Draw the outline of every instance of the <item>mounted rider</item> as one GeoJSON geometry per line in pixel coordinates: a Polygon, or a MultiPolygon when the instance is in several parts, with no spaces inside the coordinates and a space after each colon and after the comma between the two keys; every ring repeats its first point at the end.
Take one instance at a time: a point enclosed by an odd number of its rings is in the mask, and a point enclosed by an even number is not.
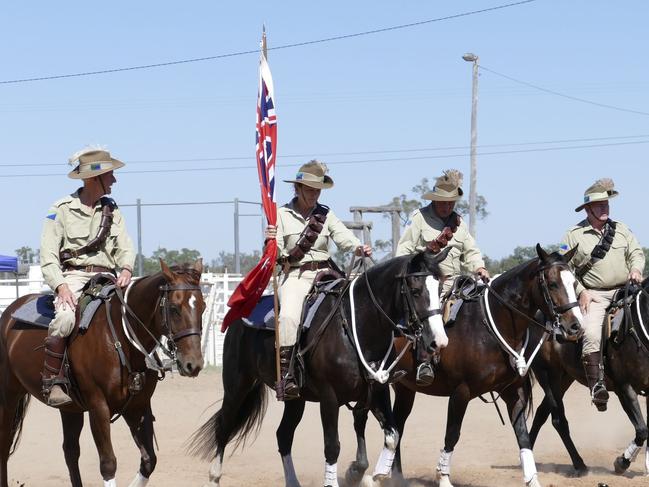
{"type": "Polygon", "coordinates": [[[48,211],[43,228],[40,250],[40,261],[44,280],[55,293],[55,317],[49,327],[48,336],[45,340],[45,358],[43,372],[43,393],[49,406],[60,407],[70,403],[71,399],[62,386],[68,386],[62,365],[65,354],[67,337],[71,334],[75,326],[75,311],[82,288],[97,273],[119,274],[116,285],[123,287],[130,283],[135,256],[132,242],[127,232],[124,219],[114,200],[103,196],[111,193],[111,187],[116,181],[113,171],[124,166],[123,162],[113,158],[107,150],[95,147],[88,147],[77,152],[68,160],[75,168],[67,175],[72,179],[83,179],[83,187],[56,202],[48,211]]]}
{"type": "MultiPolygon", "coordinates": [[[[487,282],[490,277],[479,249],[465,222],[454,210],[456,203],[464,194],[461,187],[463,178],[462,173],[455,169],[449,169],[436,179],[434,188],[421,197],[432,202],[428,205],[414,211],[398,244],[396,252],[396,256],[411,254],[428,249],[436,252],[449,244],[451,250],[445,260],[440,263],[440,269],[445,276],[442,284],[441,295],[445,296],[451,290],[456,279],[462,274],[471,273],[487,282]]],[[[427,385],[433,382],[434,374],[431,364],[427,361],[420,364],[417,370],[417,380],[420,385],[427,385]]],[[[428,290],[432,293],[441,292],[438,290],[428,290]]]]}
{"type": "Polygon", "coordinates": [[[624,223],[611,220],[609,214],[609,200],[620,194],[614,188],[614,181],[607,178],[598,180],[585,190],[583,202],[575,209],[576,213],[584,209],[586,213],[586,219],[569,229],[561,244],[562,252],[578,246],[576,253],[570,263],[577,279],[577,286],[576,290],[584,320],[583,326],[585,333],[583,338],[582,359],[588,386],[591,390],[591,398],[598,410],[605,411],[608,395],[605,384],[601,348],[602,329],[607,309],[610,305],[617,290],[625,286],[627,281],[641,283],[645,260],[643,250],[631,231],[624,223]]]}
{"type": "Polygon", "coordinates": [[[277,226],[268,225],[265,234],[266,239],[276,238],[278,248],[278,263],[282,266],[283,274],[280,279],[279,296],[280,308],[278,324],[279,332],[281,380],[277,385],[277,396],[279,400],[291,400],[299,397],[299,388],[290,370],[290,363],[297,336],[304,301],[312,286],[318,272],[332,267],[329,246],[331,239],[342,251],[355,251],[356,255],[371,256],[372,250],[368,245],[362,245],[358,239],[338,218],[327,206],[318,203],[321,190],[333,187],[334,183],[331,177],[327,175],[327,166],[315,159],[301,166],[294,179],[283,181],[294,185],[295,197],[288,203],[278,209],[277,226]]]}

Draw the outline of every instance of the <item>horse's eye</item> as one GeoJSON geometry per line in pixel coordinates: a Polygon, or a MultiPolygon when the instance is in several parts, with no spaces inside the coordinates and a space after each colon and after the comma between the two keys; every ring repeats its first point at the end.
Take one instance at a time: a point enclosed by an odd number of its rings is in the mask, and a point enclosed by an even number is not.
{"type": "Polygon", "coordinates": [[[413,297],[420,297],[422,294],[422,290],[420,289],[412,289],[412,293],[413,297]]]}
{"type": "Polygon", "coordinates": [[[548,286],[551,290],[557,290],[559,288],[558,284],[554,282],[550,282],[548,286]]]}

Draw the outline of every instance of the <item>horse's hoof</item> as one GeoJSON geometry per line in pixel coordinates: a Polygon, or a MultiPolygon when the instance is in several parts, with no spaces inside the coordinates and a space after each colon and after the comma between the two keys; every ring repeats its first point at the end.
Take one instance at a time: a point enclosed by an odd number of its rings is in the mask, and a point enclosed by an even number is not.
{"type": "Polygon", "coordinates": [[[616,474],[620,475],[624,473],[629,467],[631,463],[630,460],[627,459],[623,456],[619,456],[615,459],[614,464],[614,469],[616,474]]]}
{"type": "Polygon", "coordinates": [[[346,485],[353,486],[358,485],[361,481],[365,472],[367,469],[368,465],[363,466],[354,460],[350,465],[345,474],[345,481],[346,485]]]}
{"type": "Polygon", "coordinates": [[[453,487],[453,486],[450,480],[450,476],[449,475],[439,474],[439,487],[453,487]]]}
{"type": "Polygon", "coordinates": [[[542,485],[538,479],[538,475],[535,474],[532,479],[528,482],[525,483],[526,487],[542,487],[542,485]]]}

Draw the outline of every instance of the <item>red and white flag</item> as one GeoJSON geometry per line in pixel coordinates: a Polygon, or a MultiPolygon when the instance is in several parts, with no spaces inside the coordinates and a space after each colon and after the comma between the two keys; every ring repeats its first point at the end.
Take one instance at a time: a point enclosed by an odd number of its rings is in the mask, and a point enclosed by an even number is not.
{"type": "MultiPolygon", "coordinates": [[[[262,51],[259,68],[259,81],[256,123],[256,156],[263,209],[269,225],[276,225],[277,217],[277,211],[275,195],[275,180],[277,129],[272,76],[264,52],[262,51]]],[[[237,287],[228,302],[229,310],[223,320],[221,331],[224,332],[231,323],[243,317],[249,316],[266,288],[272,276],[277,256],[277,243],[275,239],[267,240],[261,260],[245,277],[237,287]]]]}

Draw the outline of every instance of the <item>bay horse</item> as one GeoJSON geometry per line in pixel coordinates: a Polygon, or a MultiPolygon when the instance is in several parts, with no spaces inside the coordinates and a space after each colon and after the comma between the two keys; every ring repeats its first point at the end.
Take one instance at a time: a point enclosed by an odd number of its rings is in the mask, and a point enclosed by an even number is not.
{"type": "MultiPolygon", "coordinates": [[[[101,305],[86,332],[81,334],[77,326],[69,338],[67,354],[71,371],[71,394],[74,402],[60,409],[64,435],[63,448],[72,486],[82,487],[78,461],[80,454],[79,438],[84,422],[84,411],[88,411],[93,436],[99,455],[101,476],[105,487],[116,487],[115,475],[117,463],[110,437],[111,417],[121,415],[125,420],[141,453],[140,468],[130,487],[144,487],[157,464],[153,441],[153,417],[150,402],[162,369],[153,362],[153,351],[166,336],[168,350],[175,359],[180,375],[195,377],[204,365],[200,343],[204,303],[200,286],[202,263],[200,259],[193,264],[170,268],[161,260],[161,272],[133,281],[124,293],[124,302],[119,299],[120,290],[101,305]],[[123,308],[127,310],[126,319],[122,321],[123,308]]],[[[44,359],[43,343],[48,330],[14,320],[11,314],[23,304],[40,296],[28,295],[15,300],[0,317],[0,487],[8,487],[7,460],[18,444],[30,395],[45,403],[41,391],[41,370],[44,359]]]]}
{"type": "MultiPolygon", "coordinates": [[[[449,397],[445,441],[437,466],[440,487],[452,487],[450,479],[452,454],[459,439],[462,423],[468,404],[473,398],[495,391],[505,402],[519,447],[525,485],[529,487],[540,487],[526,424],[526,416],[531,406],[532,379],[527,373],[531,360],[530,353],[535,343],[527,343],[529,328],[538,325],[546,335],[559,330],[570,340],[576,340],[581,333],[581,316],[576,299],[574,287],[575,278],[567,265],[576,249],[571,250],[563,256],[556,252],[548,255],[538,243],[536,247],[538,257],[520,265],[493,279],[480,299],[464,302],[453,324],[447,327],[448,345],[440,353],[433,383],[428,386],[416,386],[415,363],[411,354],[404,355],[399,365],[408,373],[403,379],[393,385],[395,393],[394,412],[399,434],[402,439],[406,421],[412,409],[417,391],[429,395],[449,397]],[[552,318],[550,322],[540,323],[533,318],[539,309],[552,318]]],[[[367,418],[367,409],[354,408],[354,423],[358,444],[357,459],[349,471],[351,481],[357,481],[367,467],[364,431],[367,418]]],[[[397,449],[394,467],[396,476],[402,477],[400,448],[397,449]]],[[[396,343],[397,350],[402,347],[402,343],[396,343]]]]}
{"type": "MultiPolygon", "coordinates": [[[[613,463],[616,474],[623,474],[634,460],[647,440],[649,415],[645,421],[638,399],[638,394],[647,396],[649,390],[649,278],[638,287],[625,289],[625,293],[633,298],[623,311],[626,315],[616,336],[606,341],[605,348],[605,368],[607,389],[615,392],[635,431],[635,436],[623,453],[616,457],[613,463]]],[[[563,403],[563,396],[575,380],[586,386],[585,374],[581,361],[581,344],[565,343],[553,341],[546,343],[533,367],[533,371],[544,391],[544,399],[537,409],[530,432],[530,436],[533,446],[541,428],[552,413],[552,424],[560,436],[569,454],[577,476],[583,476],[588,472],[588,468],[572,441],[563,403]]],[[[649,476],[649,450],[645,457],[645,472],[649,476]]],[[[645,398],[648,412],[649,410],[649,398],[645,398]]]]}
{"type": "MultiPolygon", "coordinates": [[[[434,345],[434,325],[442,326],[437,296],[430,296],[426,282],[439,277],[439,264],[448,254],[448,249],[434,256],[429,252],[393,258],[370,268],[349,283],[340,283],[335,292],[327,294],[316,313],[302,345],[306,351],[304,371],[306,379],[299,399],[285,401],[283,416],[276,433],[287,487],[299,487],[291,455],[294,433],[302,417],[306,401],[319,402],[324,439],[325,472],[323,486],[338,487],[337,464],[340,448],[338,433],[339,406],[354,402],[363,402],[375,414],[384,432],[384,446],[373,476],[378,479],[389,476],[398,438],[390,404],[389,389],[386,383],[391,366],[384,369],[387,360],[397,361],[391,351],[394,335],[398,333],[397,322],[404,318],[406,341],[416,341],[428,348],[434,345]]],[[[214,459],[210,469],[208,487],[219,487],[225,448],[231,441],[243,442],[259,428],[267,406],[267,387],[273,389],[276,379],[274,330],[252,329],[240,320],[230,326],[225,337],[222,376],[224,394],[221,407],[194,435],[190,448],[195,454],[214,459]]]]}

